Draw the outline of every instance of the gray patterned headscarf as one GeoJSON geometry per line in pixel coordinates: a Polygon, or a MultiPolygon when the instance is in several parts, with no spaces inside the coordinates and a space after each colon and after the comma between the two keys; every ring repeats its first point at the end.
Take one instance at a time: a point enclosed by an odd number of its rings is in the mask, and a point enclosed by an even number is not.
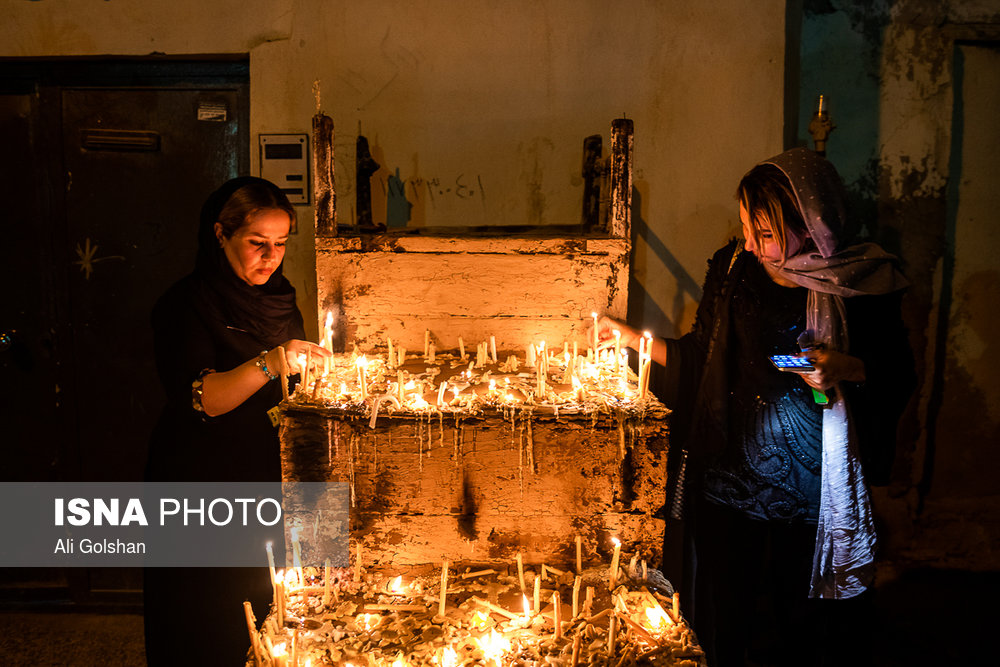
{"type": "MultiPolygon", "coordinates": [[[[855,237],[859,228],[846,214],[844,185],[832,164],[812,150],[795,148],[763,162],[775,166],[786,175],[796,196],[799,211],[815,246],[786,259],[784,265],[774,268],[785,278],[810,290],[807,301],[807,336],[811,345],[822,344],[831,349],[846,352],[849,348],[844,297],[890,293],[904,288],[909,284],[898,268],[898,260],[875,244],[856,242],[855,237]]],[[[820,598],[848,598],[860,594],[871,584],[874,573],[875,530],[868,491],[861,465],[850,409],[841,390],[835,388],[829,391],[829,404],[823,413],[821,497],[809,597],[820,598]]]]}

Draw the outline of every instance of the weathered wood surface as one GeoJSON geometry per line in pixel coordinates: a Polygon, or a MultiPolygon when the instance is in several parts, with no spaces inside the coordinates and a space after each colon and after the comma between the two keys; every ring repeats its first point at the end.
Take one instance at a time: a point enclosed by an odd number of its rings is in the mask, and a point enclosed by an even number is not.
{"type": "Polygon", "coordinates": [[[609,232],[612,236],[630,238],[632,194],[632,160],[634,144],[633,137],[633,121],[628,119],[616,119],[612,124],[612,141],[610,167],[610,180],[611,202],[609,221],[609,232]]]}
{"type": "Polygon", "coordinates": [[[585,345],[586,318],[594,311],[625,318],[629,276],[627,239],[404,237],[383,235],[364,240],[316,238],[318,307],[322,319],[329,310],[335,314],[336,343],[348,349],[356,341],[362,350],[385,345],[386,336],[411,350],[423,347],[424,329],[430,329],[439,348],[457,348],[459,335],[469,342],[495,336],[498,344],[507,349],[523,349],[525,345],[544,339],[554,344],[573,339],[585,345]]]}
{"type": "Polygon", "coordinates": [[[336,206],[336,194],[334,184],[334,127],[332,118],[317,111],[312,120],[313,140],[313,179],[315,236],[337,236],[336,206]]]}
{"type": "Polygon", "coordinates": [[[658,517],[665,500],[667,437],[666,409],[656,405],[642,419],[604,415],[596,420],[586,416],[505,417],[501,414],[461,418],[380,416],[371,430],[368,418],[347,416],[337,411],[286,406],[281,434],[283,478],[287,481],[352,481],[351,534],[376,564],[387,566],[453,561],[509,562],[519,550],[529,561],[568,565],[574,558],[576,534],[583,536],[586,553],[605,561],[616,535],[629,553],[638,552],[651,563],[660,563],[664,522],[658,517]]]}

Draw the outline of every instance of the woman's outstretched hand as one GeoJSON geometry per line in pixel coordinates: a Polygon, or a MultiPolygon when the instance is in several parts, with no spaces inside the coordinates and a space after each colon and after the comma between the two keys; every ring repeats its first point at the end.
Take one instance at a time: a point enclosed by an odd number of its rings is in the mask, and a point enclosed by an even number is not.
{"type": "Polygon", "coordinates": [[[815,369],[812,373],[802,373],[803,380],[810,386],[821,391],[826,391],[841,381],[854,382],[864,382],[866,378],[864,362],[859,358],[837,351],[820,348],[805,351],[799,355],[809,360],[815,369]]]}
{"type": "MultiPolygon", "coordinates": [[[[614,346],[615,340],[614,331],[620,331],[620,347],[625,348],[630,347],[638,350],[638,343],[641,333],[619,320],[605,316],[600,316],[596,325],[598,344],[598,349],[606,349],[614,346]]],[[[595,327],[591,318],[587,334],[589,340],[593,340],[595,327]]]]}
{"type": "Polygon", "coordinates": [[[289,374],[301,373],[304,369],[303,366],[309,352],[311,351],[311,358],[314,366],[322,365],[324,359],[332,357],[332,353],[324,348],[318,345],[308,341],[296,339],[291,339],[282,344],[285,352],[289,374]]]}

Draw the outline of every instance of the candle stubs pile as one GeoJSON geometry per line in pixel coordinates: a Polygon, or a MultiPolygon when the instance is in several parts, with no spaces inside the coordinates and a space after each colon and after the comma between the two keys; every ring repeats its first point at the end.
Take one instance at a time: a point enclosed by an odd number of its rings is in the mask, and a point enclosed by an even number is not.
{"type": "MultiPolygon", "coordinates": [[[[648,401],[648,355],[640,354],[641,373],[637,376],[628,366],[627,353],[615,348],[578,354],[576,346],[565,343],[560,349],[550,350],[543,344],[529,346],[522,354],[497,352],[495,342],[481,344],[475,355],[464,349],[443,353],[437,353],[429,341],[423,355],[409,353],[389,342],[385,352],[374,354],[339,354],[304,373],[291,401],[298,404],[324,406],[374,415],[400,411],[411,413],[474,413],[486,410],[509,411],[519,409],[544,412],[591,413],[600,411],[643,410],[648,401]]],[[[304,367],[312,360],[302,359],[304,367]]]]}
{"type": "Polygon", "coordinates": [[[267,618],[262,631],[251,636],[257,664],[290,667],[329,665],[381,666],[432,665],[447,667],[462,665],[670,665],[696,667],[704,664],[703,655],[667,589],[643,577],[642,569],[634,564],[610,586],[607,568],[585,570],[580,576],[551,568],[511,567],[509,574],[490,567],[441,567],[394,577],[368,573],[355,578],[350,570],[329,570],[325,581],[323,571],[306,568],[303,586],[286,585],[298,575],[287,578],[281,609],[283,625],[278,625],[278,609],[267,618]]]}

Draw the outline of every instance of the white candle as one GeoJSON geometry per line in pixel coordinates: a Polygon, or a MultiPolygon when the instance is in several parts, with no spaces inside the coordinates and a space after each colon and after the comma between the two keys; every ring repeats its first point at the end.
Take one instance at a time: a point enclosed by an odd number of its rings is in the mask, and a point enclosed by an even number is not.
{"type": "Polygon", "coordinates": [[[612,332],[615,340],[615,344],[614,349],[615,357],[616,371],[618,371],[620,367],[620,348],[621,332],[616,329],[612,332]]]}
{"type": "Polygon", "coordinates": [[[441,616],[445,616],[448,573],[448,561],[444,561],[442,564],[441,581],[441,588],[438,614],[441,616]]]}
{"type": "Polygon", "coordinates": [[[536,615],[540,612],[540,589],[541,577],[536,574],[534,579],[533,600],[534,603],[533,608],[536,615]]]}
{"type": "Polygon", "coordinates": [[[592,312],[593,324],[592,346],[596,353],[598,346],[599,339],[598,334],[598,316],[596,312],[592,312]]]}
{"type": "Polygon", "coordinates": [[[330,560],[326,558],[324,569],[324,585],[323,606],[327,607],[330,601],[331,585],[330,560]]]}
{"type": "Polygon", "coordinates": [[[274,587],[276,579],[275,570],[275,565],[272,546],[272,542],[266,542],[266,550],[270,574],[271,578],[272,588],[274,587]]]}
{"type": "Polygon", "coordinates": [[[609,574],[609,589],[612,590],[615,588],[619,566],[621,543],[619,539],[613,537],[614,547],[612,562],[609,574]]]}
{"type": "Polygon", "coordinates": [[[495,336],[491,334],[490,339],[490,346],[491,356],[493,363],[497,363],[497,356],[495,336]]]}
{"type": "Polygon", "coordinates": [[[436,355],[436,346],[432,341],[429,345],[429,349],[428,362],[432,364],[435,363],[436,355]]]}
{"type": "Polygon", "coordinates": [[[529,343],[526,349],[526,365],[529,367],[536,367],[536,358],[535,347],[533,343],[529,343]]]}
{"type": "Polygon", "coordinates": [[[579,592],[582,580],[580,576],[576,576],[574,582],[572,600],[572,612],[574,619],[578,614],[578,602],[579,592]]]}
{"type": "Polygon", "coordinates": [[[447,385],[447,381],[442,381],[439,386],[439,390],[437,404],[442,405],[447,385]]]}
{"type": "Polygon", "coordinates": [[[429,330],[425,329],[424,350],[424,357],[427,357],[429,353],[429,341],[430,343],[429,334],[429,330]]]}
{"type": "Polygon", "coordinates": [[[395,356],[394,347],[391,338],[387,338],[387,365],[392,368],[395,364],[395,356]]]}
{"type": "Polygon", "coordinates": [[[465,350],[464,341],[462,337],[459,337],[459,342],[460,358],[464,359],[466,355],[465,354],[465,350]]]}
{"type": "Polygon", "coordinates": [[[557,589],[552,595],[554,630],[554,639],[557,640],[561,639],[562,635],[562,629],[561,606],[560,594],[557,589]]]}
{"type": "Polygon", "coordinates": [[[525,592],[525,585],[522,554],[519,552],[516,556],[519,580],[521,590],[523,595],[525,592]]]}
{"type": "Polygon", "coordinates": [[[403,366],[405,362],[406,352],[406,348],[402,346],[398,346],[397,355],[398,359],[397,362],[397,366],[403,366]]]}
{"type": "Polygon", "coordinates": [[[580,535],[576,535],[575,539],[576,553],[576,566],[577,574],[582,574],[582,538],[580,535]]]}

